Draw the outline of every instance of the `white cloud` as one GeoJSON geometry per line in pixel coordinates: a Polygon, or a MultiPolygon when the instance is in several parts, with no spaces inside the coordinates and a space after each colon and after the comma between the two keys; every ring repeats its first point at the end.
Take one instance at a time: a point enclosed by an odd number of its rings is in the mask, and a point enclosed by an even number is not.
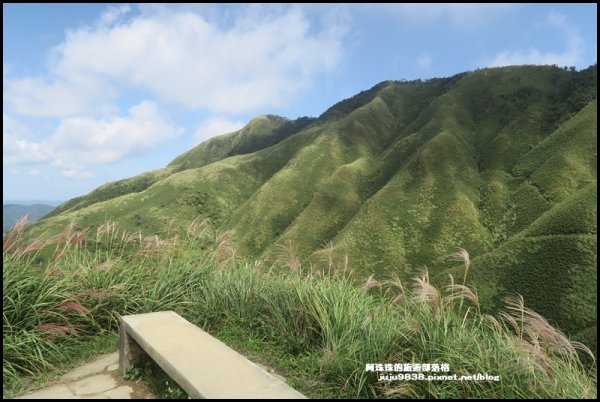
{"type": "Polygon", "coordinates": [[[42,143],[38,143],[12,137],[3,137],[3,164],[24,163],[35,163],[48,161],[49,157],[49,149],[42,143]]]}
{"type": "MultiPolygon", "coordinates": [[[[319,25],[301,6],[233,6],[224,8],[209,6],[140,6],[134,11],[127,5],[109,6],[94,23],[67,32],[63,42],[51,50],[46,72],[38,75],[21,75],[6,62],[3,74],[3,164],[13,165],[42,163],[55,168],[65,177],[80,179],[91,177],[89,167],[95,164],[111,163],[153,147],[182,133],[158,113],[158,104],[170,103],[194,110],[205,109],[217,114],[251,112],[264,107],[282,106],[311,85],[316,75],[334,70],[341,57],[347,22],[344,18],[324,18],[319,25]],[[28,116],[60,118],[55,129],[49,131],[45,139],[36,139],[26,125],[28,116]],[[156,102],[144,101],[121,114],[116,101],[126,101],[132,90],[156,102]]],[[[244,123],[223,117],[213,117],[203,122],[194,133],[194,140],[198,141],[243,127],[244,123]]],[[[40,175],[44,169],[37,166],[17,169],[21,174],[40,175]]]]}
{"type": "Polygon", "coordinates": [[[225,24],[208,20],[196,12],[158,7],[132,17],[128,6],[108,9],[94,25],[67,32],[65,40],[53,49],[50,61],[51,78],[26,77],[9,81],[4,95],[5,100],[15,113],[27,115],[60,116],[74,116],[97,108],[94,102],[104,106],[116,97],[116,88],[136,88],[151,92],[163,100],[175,103],[193,109],[208,109],[214,112],[249,112],[260,108],[284,105],[289,99],[308,87],[316,74],[334,70],[341,56],[344,27],[332,23],[317,32],[300,7],[243,7],[225,24]]]}
{"type": "Polygon", "coordinates": [[[101,15],[98,22],[98,26],[102,28],[106,28],[120,20],[128,13],[131,11],[131,10],[128,4],[120,4],[122,5],[108,7],[101,15]]]}
{"type": "Polygon", "coordinates": [[[430,68],[432,61],[432,57],[427,54],[422,54],[418,57],[417,61],[418,65],[422,68],[426,69],[430,68]]]}
{"type": "Polygon", "coordinates": [[[55,78],[50,81],[40,77],[29,77],[7,80],[6,87],[3,97],[6,103],[14,113],[29,116],[64,117],[93,112],[114,112],[114,107],[110,107],[109,101],[113,100],[116,96],[116,91],[96,77],[80,75],[67,78],[55,78]]]}
{"type": "Polygon", "coordinates": [[[46,147],[42,144],[31,141],[28,139],[31,135],[30,131],[16,119],[3,112],[3,164],[22,163],[31,163],[48,161],[48,153],[46,147]]]}
{"type": "Polygon", "coordinates": [[[194,140],[196,144],[203,142],[205,140],[218,135],[236,131],[242,128],[246,124],[240,121],[232,121],[222,117],[211,117],[203,122],[194,133],[194,140]]]}
{"type": "Polygon", "coordinates": [[[30,132],[28,128],[22,124],[20,122],[3,111],[3,137],[5,142],[8,137],[17,137],[30,136],[30,132]]]}
{"type": "Polygon", "coordinates": [[[39,142],[29,141],[22,138],[18,122],[4,113],[3,163],[8,164],[47,162],[54,166],[65,169],[61,172],[65,177],[82,178],[89,177],[91,173],[85,167],[94,164],[112,163],[137,152],[154,147],[181,134],[182,130],[174,127],[159,114],[155,102],[144,101],[129,109],[129,115],[125,117],[117,116],[98,119],[87,117],[72,117],[63,119],[52,135],[46,140],[39,142]]]}
{"type": "Polygon", "coordinates": [[[65,170],[61,170],[61,175],[69,178],[79,179],[78,180],[90,177],[92,176],[92,173],[86,170],[76,169],[69,169],[65,170]]]}
{"type": "Polygon", "coordinates": [[[518,4],[468,4],[470,3],[457,4],[439,3],[441,4],[423,3],[403,3],[401,4],[387,4],[367,5],[366,7],[378,13],[383,11],[402,19],[405,22],[417,24],[448,23],[455,27],[465,30],[470,30],[484,26],[497,19],[506,13],[516,9],[518,4]]]}
{"type": "Polygon", "coordinates": [[[128,117],[112,117],[108,119],[96,119],[85,117],[64,118],[49,141],[55,151],[53,160],[58,161],[57,165],[63,166],[71,160],[84,164],[116,162],[126,156],[140,150],[151,148],[166,140],[171,139],[180,134],[181,130],[176,129],[160,116],[155,103],[148,101],[144,101],[139,104],[130,108],[128,117]]]}
{"type": "Polygon", "coordinates": [[[465,3],[463,4],[445,4],[437,5],[442,7],[450,20],[455,25],[463,28],[480,27],[500,17],[505,13],[514,10],[519,5],[513,4],[473,4],[465,3]]]}
{"type": "Polygon", "coordinates": [[[545,24],[559,30],[563,36],[566,47],[563,52],[542,52],[533,46],[526,50],[502,51],[495,55],[486,65],[491,67],[512,65],[533,64],[555,64],[561,66],[574,66],[579,65],[584,52],[584,45],[583,40],[576,27],[571,26],[567,21],[566,16],[553,10],[549,14],[545,24]]]}

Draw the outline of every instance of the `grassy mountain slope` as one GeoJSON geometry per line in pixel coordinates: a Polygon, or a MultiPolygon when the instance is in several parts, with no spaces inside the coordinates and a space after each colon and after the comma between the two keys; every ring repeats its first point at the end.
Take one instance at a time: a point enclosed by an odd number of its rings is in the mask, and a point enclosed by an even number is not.
{"type": "MultiPolygon", "coordinates": [[[[596,101],[593,101],[530,152],[523,156],[512,171],[516,175],[524,175],[523,181],[536,192],[535,203],[543,199],[543,208],[526,210],[522,208],[516,212],[515,220],[525,213],[530,224],[514,235],[491,253],[473,261],[475,269],[486,270],[485,266],[493,266],[500,275],[498,282],[504,289],[526,294],[531,305],[543,314],[551,315],[561,327],[572,333],[580,333],[582,340],[591,345],[596,345],[597,223],[596,136],[597,108],[596,101]]],[[[523,184],[514,191],[515,202],[523,202],[523,184]]]]}
{"type": "Polygon", "coordinates": [[[143,191],[158,181],[167,177],[174,173],[185,170],[205,166],[229,156],[258,150],[265,146],[278,142],[281,138],[282,132],[287,135],[288,131],[280,130],[286,128],[290,125],[288,120],[282,117],[269,115],[257,117],[239,131],[213,138],[200,144],[189,151],[179,156],[166,167],[149,172],[133,177],[106,184],[101,186],[87,195],[70,200],[58,207],[51,215],[57,215],[62,212],[80,209],[96,203],[116,198],[120,196],[143,191]]]}
{"type": "Polygon", "coordinates": [[[357,280],[374,273],[379,277],[396,274],[410,279],[426,264],[434,280],[445,283],[448,273],[460,274],[459,267],[446,257],[458,247],[466,248],[474,258],[472,280],[491,309],[505,292],[521,292],[529,304],[569,332],[589,340],[595,337],[595,305],[596,220],[597,80],[596,65],[579,72],[547,66],[524,66],[480,70],[442,79],[405,82],[386,81],[330,108],[317,119],[304,118],[292,121],[274,116],[259,117],[238,132],[211,139],[175,159],[167,168],[100,187],[92,193],[63,204],[54,216],[43,220],[36,228],[53,231],[74,220],[79,227],[96,226],[111,218],[128,230],[162,234],[197,217],[208,218],[216,229],[234,231],[233,239],[243,255],[275,259],[281,252],[281,246],[292,243],[294,252],[306,262],[347,254],[357,280]],[[330,243],[330,254],[321,250],[330,243]]]}

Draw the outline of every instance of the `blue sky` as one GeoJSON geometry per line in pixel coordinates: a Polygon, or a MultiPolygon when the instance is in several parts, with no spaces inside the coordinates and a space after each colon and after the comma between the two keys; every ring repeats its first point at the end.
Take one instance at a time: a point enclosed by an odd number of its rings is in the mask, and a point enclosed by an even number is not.
{"type": "Polygon", "coordinates": [[[174,157],[213,136],[236,130],[259,114],[278,114],[292,119],[302,116],[316,116],[341,99],[347,98],[384,80],[444,77],[481,67],[521,64],[552,64],[585,68],[597,61],[597,4],[491,4],[301,5],[135,5],[109,4],[51,5],[3,4],[3,200],[65,200],[87,193],[102,184],[166,166],[174,157]]]}

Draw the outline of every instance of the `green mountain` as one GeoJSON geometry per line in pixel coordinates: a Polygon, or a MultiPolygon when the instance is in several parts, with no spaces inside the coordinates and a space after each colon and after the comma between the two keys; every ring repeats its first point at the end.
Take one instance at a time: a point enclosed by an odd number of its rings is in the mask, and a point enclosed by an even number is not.
{"type": "Polygon", "coordinates": [[[485,69],[427,81],[387,81],[331,107],[318,118],[303,118],[291,121],[277,116],[259,116],[239,131],[209,140],[180,156],[164,168],[102,186],[88,194],[62,204],[37,227],[55,232],[74,220],[79,227],[96,226],[110,218],[127,230],[158,234],[199,217],[208,219],[217,230],[234,230],[233,238],[242,255],[272,259],[289,242],[306,264],[328,258],[320,249],[331,243],[334,259],[346,255],[357,280],[374,274],[379,278],[395,274],[408,281],[427,265],[433,281],[447,283],[448,272],[461,279],[462,268],[446,257],[460,247],[469,251],[472,259],[468,283],[477,289],[484,304],[491,310],[506,293],[522,293],[528,305],[564,330],[596,348],[596,277],[597,65],[579,72],[551,66],[525,66],[485,69]]]}
{"type": "Polygon", "coordinates": [[[9,230],[14,226],[16,222],[24,216],[27,216],[28,221],[35,221],[46,215],[54,209],[53,206],[41,204],[26,205],[14,204],[3,204],[3,231],[9,230]]]}

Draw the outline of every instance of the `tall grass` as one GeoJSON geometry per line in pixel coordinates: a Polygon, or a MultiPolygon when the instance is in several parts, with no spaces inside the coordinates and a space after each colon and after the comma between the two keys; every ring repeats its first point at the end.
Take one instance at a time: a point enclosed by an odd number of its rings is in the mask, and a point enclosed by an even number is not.
{"type": "Polygon", "coordinates": [[[44,371],[66,360],[65,347],[99,333],[116,332],[121,315],[172,309],[214,334],[226,327],[234,328],[233,335],[242,346],[250,336],[274,347],[262,350],[264,360],[274,350],[283,357],[285,374],[303,393],[315,397],[523,398],[592,398],[596,396],[595,374],[580,363],[576,348],[585,349],[582,345],[571,342],[536,313],[526,308],[518,296],[508,299],[506,310],[499,318],[480,314],[477,293],[466,286],[466,268],[462,285],[452,283],[442,291],[431,284],[426,270],[409,286],[396,277],[386,279],[370,277],[363,286],[356,286],[348,273],[348,257],[337,261],[332,250],[324,251],[324,266],[303,269],[289,243],[276,258],[278,265],[245,261],[236,253],[227,233],[214,233],[205,222],[193,222],[185,233],[167,240],[122,232],[112,223],[103,224],[96,233],[71,227],[55,238],[30,238],[24,224],[17,225],[4,239],[3,268],[3,355],[4,393],[24,375],[44,371]],[[453,375],[484,373],[501,376],[499,382],[422,381],[378,382],[375,373],[365,371],[366,363],[448,363],[453,375]]]}

